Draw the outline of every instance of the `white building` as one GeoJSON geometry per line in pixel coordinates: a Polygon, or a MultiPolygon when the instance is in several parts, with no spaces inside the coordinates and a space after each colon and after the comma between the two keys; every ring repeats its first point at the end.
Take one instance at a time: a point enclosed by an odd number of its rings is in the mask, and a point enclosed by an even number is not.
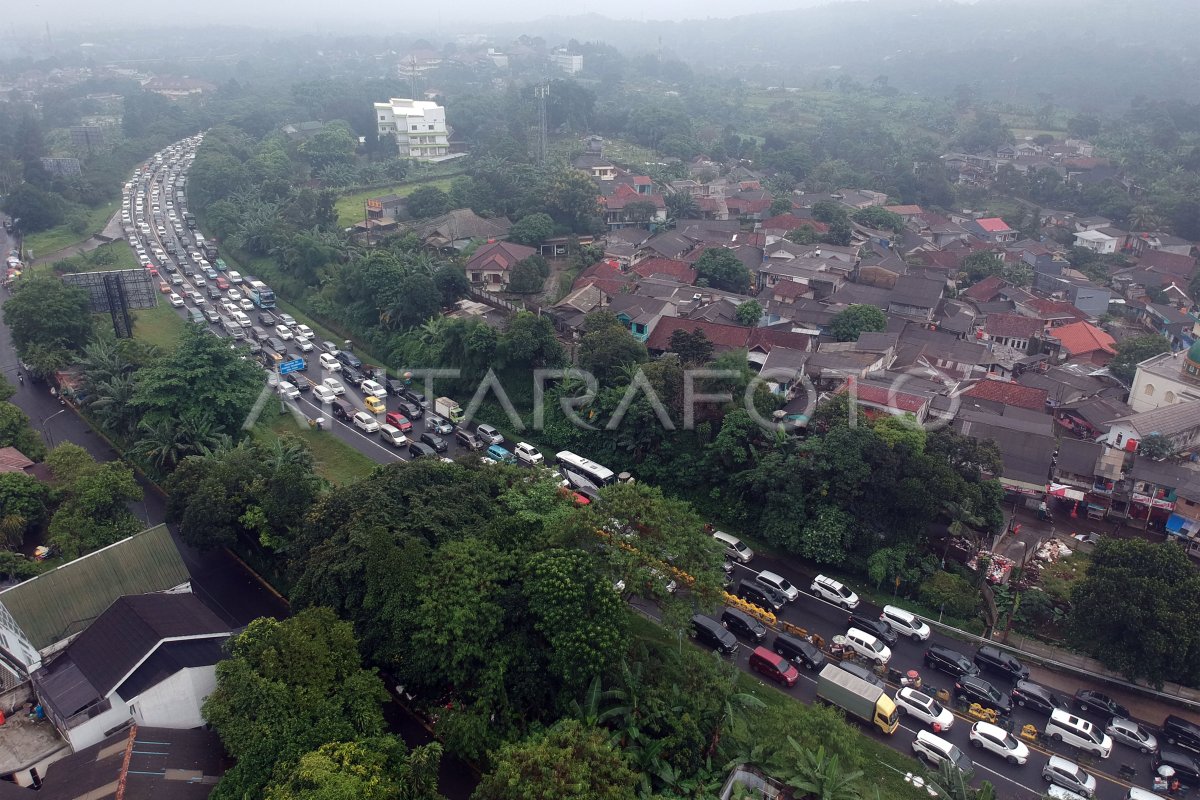
{"type": "Polygon", "coordinates": [[[550,55],[552,64],[558,69],[568,74],[574,75],[583,71],[583,56],[570,54],[564,51],[556,51],[550,55]]]}
{"type": "Polygon", "coordinates": [[[387,102],[374,104],[378,135],[382,137],[390,137],[396,142],[399,157],[427,161],[440,160],[450,154],[445,109],[433,102],[398,98],[392,98],[387,102]]]}
{"type": "Polygon", "coordinates": [[[1104,233],[1099,230],[1092,230],[1088,229],[1074,234],[1076,246],[1093,251],[1098,254],[1109,254],[1117,252],[1117,238],[1104,233]]]}
{"type": "Polygon", "coordinates": [[[1196,343],[1188,350],[1154,356],[1140,363],[1137,367],[1128,402],[1135,412],[1142,412],[1173,404],[1200,400],[1200,343],[1196,343]]]}
{"type": "Polygon", "coordinates": [[[55,658],[32,674],[33,687],[46,715],[75,751],[91,746],[131,724],[181,729],[203,726],[202,703],[216,687],[215,664],[224,657],[222,646],[231,634],[229,628],[193,594],[185,593],[125,596],[116,601],[55,658]]]}

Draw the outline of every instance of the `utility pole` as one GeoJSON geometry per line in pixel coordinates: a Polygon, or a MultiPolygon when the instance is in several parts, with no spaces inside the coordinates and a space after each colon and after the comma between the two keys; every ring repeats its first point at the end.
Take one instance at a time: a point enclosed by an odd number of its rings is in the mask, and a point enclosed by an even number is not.
{"type": "Polygon", "coordinates": [[[538,159],[539,165],[545,165],[547,158],[547,140],[548,132],[546,98],[548,97],[550,88],[548,83],[535,87],[535,96],[538,100],[539,104],[539,146],[538,159]]]}

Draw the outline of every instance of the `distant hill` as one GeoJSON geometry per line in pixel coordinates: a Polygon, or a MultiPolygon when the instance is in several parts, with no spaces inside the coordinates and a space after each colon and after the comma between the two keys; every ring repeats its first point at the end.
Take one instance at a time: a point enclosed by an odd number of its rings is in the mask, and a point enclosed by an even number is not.
{"type": "Polygon", "coordinates": [[[1200,99],[1200,62],[1194,48],[1200,37],[1200,3],[1189,0],[982,0],[975,4],[930,0],[868,0],[721,19],[673,21],[617,21],[594,15],[552,18],[503,26],[504,33],[541,35],[550,40],[606,41],[627,52],[666,52],[700,68],[727,70],[779,85],[847,74],[862,82],[887,74],[891,85],[907,91],[948,94],[965,82],[980,95],[1017,102],[1033,100],[1039,92],[1049,93],[1057,104],[1111,109],[1126,106],[1131,97],[1200,99]]]}

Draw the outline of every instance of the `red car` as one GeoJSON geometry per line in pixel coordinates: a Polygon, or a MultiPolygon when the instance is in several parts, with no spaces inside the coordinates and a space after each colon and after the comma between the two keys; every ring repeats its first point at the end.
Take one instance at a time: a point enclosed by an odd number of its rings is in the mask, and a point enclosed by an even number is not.
{"type": "Polygon", "coordinates": [[[388,412],[385,416],[385,423],[391,425],[403,432],[407,432],[413,430],[413,424],[403,415],[397,412],[388,412]]]}
{"type": "Polygon", "coordinates": [[[229,281],[225,277],[221,276],[216,279],[216,283],[217,287],[223,291],[230,288],[229,281]]]}
{"type": "Polygon", "coordinates": [[[787,659],[764,647],[760,646],[755,648],[749,659],[749,664],[751,668],[771,679],[790,687],[795,685],[799,677],[799,673],[796,667],[787,659]]]}

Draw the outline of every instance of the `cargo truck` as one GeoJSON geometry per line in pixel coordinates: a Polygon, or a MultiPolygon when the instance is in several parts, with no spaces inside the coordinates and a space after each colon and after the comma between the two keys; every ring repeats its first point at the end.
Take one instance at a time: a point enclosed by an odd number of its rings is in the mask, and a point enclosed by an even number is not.
{"type": "Polygon", "coordinates": [[[435,412],[439,415],[447,419],[456,424],[462,420],[464,415],[463,410],[457,402],[447,397],[440,397],[435,399],[435,412]]]}
{"type": "Polygon", "coordinates": [[[882,689],[830,663],[826,665],[818,675],[817,698],[840,708],[848,714],[890,735],[897,731],[899,718],[896,706],[882,689]]]}

